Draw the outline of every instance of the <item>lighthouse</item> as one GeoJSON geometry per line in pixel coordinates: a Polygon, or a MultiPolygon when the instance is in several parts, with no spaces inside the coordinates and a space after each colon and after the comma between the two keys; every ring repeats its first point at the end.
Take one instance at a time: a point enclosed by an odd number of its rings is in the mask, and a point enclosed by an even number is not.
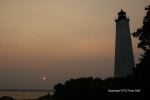
{"type": "Polygon", "coordinates": [[[131,74],[132,74],[134,65],[134,60],[132,46],[131,38],[130,29],[129,22],[129,18],[127,18],[126,13],[127,12],[124,12],[121,8],[121,10],[118,14],[118,16],[116,20],[115,19],[116,25],[116,33],[115,50],[115,58],[114,73],[114,77],[126,77],[131,74]]]}

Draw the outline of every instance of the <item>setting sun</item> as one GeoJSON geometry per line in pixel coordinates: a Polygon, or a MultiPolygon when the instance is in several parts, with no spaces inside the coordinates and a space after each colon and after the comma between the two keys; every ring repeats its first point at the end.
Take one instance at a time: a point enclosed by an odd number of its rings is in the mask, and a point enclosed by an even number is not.
{"type": "Polygon", "coordinates": [[[47,80],[47,77],[46,76],[42,76],[42,80],[45,81],[47,80]]]}

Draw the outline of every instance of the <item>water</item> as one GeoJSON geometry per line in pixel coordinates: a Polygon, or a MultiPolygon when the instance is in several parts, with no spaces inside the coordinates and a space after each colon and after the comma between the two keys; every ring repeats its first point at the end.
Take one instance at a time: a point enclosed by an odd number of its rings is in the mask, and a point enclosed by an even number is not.
{"type": "Polygon", "coordinates": [[[29,99],[35,99],[41,96],[43,96],[49,93],[45,91],[44,92],[42,91],[0,91],[0,97],[5,96],[9,96],[14,98],[18,100],[29,99]]]}

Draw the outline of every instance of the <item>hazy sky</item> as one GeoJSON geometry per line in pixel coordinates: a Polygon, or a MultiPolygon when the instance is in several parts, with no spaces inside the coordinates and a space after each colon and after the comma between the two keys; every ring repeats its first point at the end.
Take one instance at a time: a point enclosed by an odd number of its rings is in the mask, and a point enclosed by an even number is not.
{"type": "MultiPolygon", "coordinates": [[[[133,32],[142,25],[143,16],[145,15],[144,9],[150,2],[149,0],[0,0],[0,88],[24,88],[43,89],[47,89],[50,85],[51,87],[58,82],[63,82],[71,78],[84,77],[92,76],[104,78],[113,76],[114,63],[115,33],[115,24],[114,20],[121,8],[125,10],[130,19],[131,32],[133,32]],[[46,76],[47,80],[45,81],[41,79],[42,76],[46,76]]],[[[139,56],[140,51],[135,48],[137,44],[136,39],[133,39],[133,44],[135,59],[136,63],[139,56]]]]}

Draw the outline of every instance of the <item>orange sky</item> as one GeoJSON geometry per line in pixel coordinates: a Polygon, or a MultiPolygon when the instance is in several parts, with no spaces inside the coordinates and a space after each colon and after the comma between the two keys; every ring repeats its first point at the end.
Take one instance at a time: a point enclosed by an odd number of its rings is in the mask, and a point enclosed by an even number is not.
{"type": "MultiPolygon", "coordinates": [[[[0,80],[2,81],[0,84],[0,88],[46,88],[49,86],[53,86],[55,83],[64,81],[71,78],[84,77],[91,76],[104,78],[108,77],[113,76],[114,59],[115,33],[115,24],[114,20],[121,8],[125,10],[130,19],[131,32],[133,32],[142,25],[143,16],[145,15],[144,7],[148,5],[150,1],[146,0],[0,0],[0,74],[0,80]],[[44,75],[49,78],[43,82],[40,77],[44,75]],[[32,86],[38,82],[39,84],[32,86]],[[12,84],[8,83],[12,82],[12,84]]],[[[136,63],[139,56],[140,51],[136,48],[137,42],[134,38],[133,43],[136,63]]]]}

